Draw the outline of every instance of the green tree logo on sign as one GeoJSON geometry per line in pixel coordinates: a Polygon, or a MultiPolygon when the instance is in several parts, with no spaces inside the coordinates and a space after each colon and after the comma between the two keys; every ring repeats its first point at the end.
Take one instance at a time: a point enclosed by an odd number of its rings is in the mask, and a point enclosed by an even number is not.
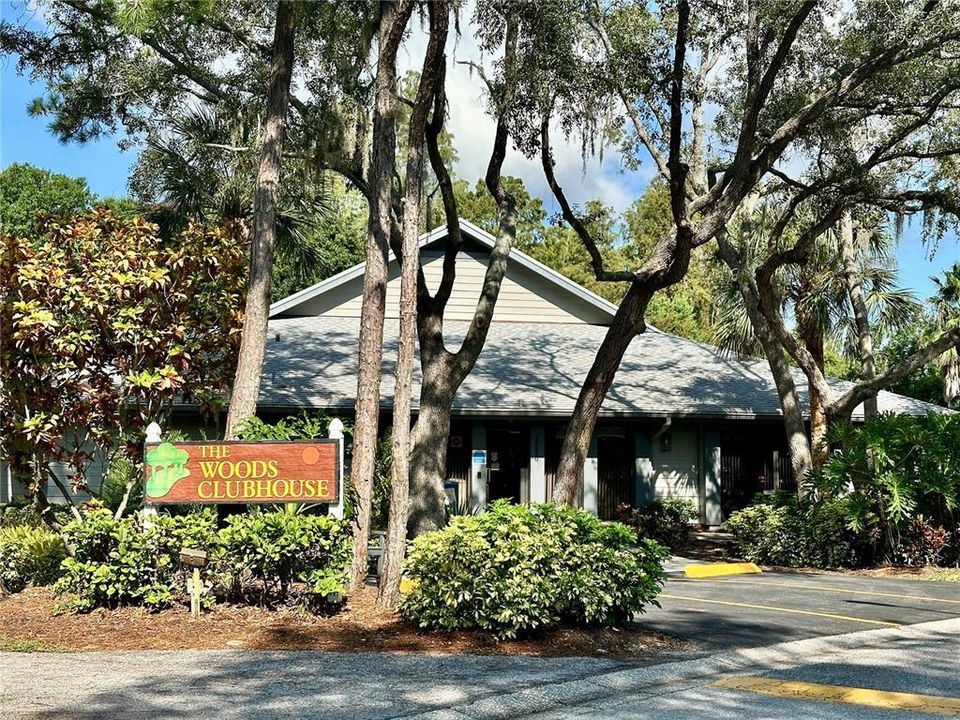
{"type": "Polygon", "coordinates": [[[146,496],[158,498],[166,495],[175,483],[182,478],[189,476],[190,472],[185,466],[189,456],[188,452],[177,448],[171,444],[165,442],[146,453],[146,461],[151,470],[146,487],[146,496]]]}

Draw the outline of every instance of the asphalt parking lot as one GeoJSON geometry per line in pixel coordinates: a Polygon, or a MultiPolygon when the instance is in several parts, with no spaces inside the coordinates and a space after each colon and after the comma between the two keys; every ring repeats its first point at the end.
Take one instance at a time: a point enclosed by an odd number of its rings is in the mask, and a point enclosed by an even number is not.
{"type": "Polygon", "coordinates": [[[817,573],[765,572],[761,574],[739,575],[693,580],[677,575],[670,577],[660,598],[661,609],[653,608],[636,620],[641,626],[684,638],[705,652],[763,646],[814,637],[837,635],[864,630],[896,627],[960,617],[960,584],[954,583],[817,573]]]}

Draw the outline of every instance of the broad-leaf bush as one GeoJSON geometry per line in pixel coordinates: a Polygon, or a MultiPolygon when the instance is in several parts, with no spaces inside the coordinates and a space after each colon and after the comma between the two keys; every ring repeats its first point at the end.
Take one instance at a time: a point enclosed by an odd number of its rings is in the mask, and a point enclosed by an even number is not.
{"type": "Polygon", "coordinates": [[[61,537],[47,528],[21,524],[0,529],[0,590],[7,592],[19,592],[29,585],[47,585],[59,578],[61,562],[66,558],[66,548],[61,537]]]}
{"type": "Polygon", "coordinates": [[[156,515],[145,530],[139,517],[115,519],[107,509],[88,510],[81,521],[69,522],[63,533],[75,556],[63,560],[63,575],[54,587],[56,593],[69,599],[60,607],[84,612],[97,607],[140,605],[159,610],[184,597],[188,570],[180,565],[179,554],[184,547],[206,551],[211,564],[203,571],[216,596],[232,600],[254,600],[258,602],[286,600],[295,585],[308,603],[344,594],[351,548],[345,523],[331,518],[278,511],[257,511],[228,518],[227,526],[218,531],[215,512],[207,508],[181,515],[156,515]]]}
{"type": "Polygon", "coordinates": [[[184,588],[183,574],[179,564],[179,552],[184,546],[216,552],[216,516],[210,510],[178,516],[157,516],[150,528],[143,529],[141,520],[137,517],[117,519],[107,510],[99,509],[87,512],[81,521],[73,521],[64,528],[64,537],[75,554],[63,562],[64,575],[55,585],[55,593],[71,598],[62,608],[85,611],[98,607],[116,607],[122,605],[143,605],[152,609],[160,609],[169,605],[184,588]]]}
{"type": "Polygon", "coordinates": [[[480,516],[455,516],[447,528],[420,536],[412,544],[404,569],[414,586],[401,600],[399,611],[421,627],[436,629],[479,628],[492,631],[499,637],[514,637],[518,634],[563,623],[584,624],[610,624],[622,621],[654,602],[665,577],[661,564],[669,553],[654,541],[642,540],[638,545],[632,529],[620,523],[604,523],[583,510],[549,504],[513,505],[501,500],[480,516]]]}
{"type": "Polygon", "coordinates": [[[789,494],[783,493],[772,496],[758,496],[752,505],[732,514],[724,525],[734,536],[744,559],[762,564],[792,567],[808,566],[821,567],[843,567],[857,565],[861,538],[848,527],[841,507],[831,502],[804,502],[789,494]]]}
{"type": "Polygon", "coordinates": [[[271,600],[286,600],[294,583],[306,583],[308,593],[324,598],[345,593],[351,549],[350,537],[345,523],[330,517],[274,511],[232,516],[220,533],[222,555],[218,569],[231,597],[248,599],[255,596],[261,603],[271,600]]]}
{"type": "MultiPolygon", "coordinates": [[[[35,504],[9,504],[0,506],[0,528],[9,528],[22,526],[35,527],[47,527],[37,510],[35,504]]],[[[63,525],[70,521],[73,517],[68,507],[64,505],[56,504],[50,506],[50,510],[59,524],[63,525]]]]}
{"type": "Polygon", "coordinates": [[[622,505],[617,508],[617,516],[620,521],[633,527],[640,538],[653,539],[674,551],[682,550],[690,543],[691,524],[698,516],[698,509],[694,502],[686,498],[669,497],[655,499],[638,508],[634,508],[628,505],[622,505]]]}
{"type": "Polygon", "coordinates": [[[50,462],[63,463],[69,479],[61,491],[92,494],[85,477],[98,453],[128,452],[136,458],[148,422],[167,417],[175,400],[188,400],[205,415],[216,414],[232,381],[239,344],[249,254],[242,224],[234,221],[215,228],[192,222],[178,232],[167,232],[142,218],[119,216],[102,207],[79,215],[43,219],[34,238],[0,232],[0,436],[3,440],[0,454],[15,478],[24,483],[28,497],[41,496],[50,462]]]}

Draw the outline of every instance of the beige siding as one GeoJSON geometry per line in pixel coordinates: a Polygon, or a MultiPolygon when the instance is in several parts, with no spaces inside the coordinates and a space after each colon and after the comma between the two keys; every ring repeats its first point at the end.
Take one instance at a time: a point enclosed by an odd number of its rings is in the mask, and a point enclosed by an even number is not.
{"type": "Polygon", "coordinates": [[[670,431],[672,438],[671,451],[662,451],[659,438],[653,441],[651,465],[655,474],[655,493],[657,497],[684,497],[692,500],[699,505],[699,496],[698,435],[695,427],[673,427],[670,431]]]}
{"type": "MultiPolygon", "coordinates": [[[[538,274],[512,263],[502,284],[493,319],[502,322],[528,322],[533,319],[545,323],[575,323],[608,324],[609,316],[597,308],[558,287],[538,274]]],[[[446,320],[468,322],[472,320],[483,282],[488,256],[483,253],[461,253],[457,261],[457,276],[445,315],[446,320]]],[[[362,301],[362,278],[358,277],[292,309],[289,314],[304,315],[322,315],[338,317],[359,317],[362,301]]],[[[423,253],[423,266],[428,285],[433,293],[438,287],[442,276],[442,254],[435,250],[423,253]]],[[[388,284],[386,317],[394,319],[398,317],[400,287],[399,268],[393,261],[390,266],[390,279],[388,284]]]]}

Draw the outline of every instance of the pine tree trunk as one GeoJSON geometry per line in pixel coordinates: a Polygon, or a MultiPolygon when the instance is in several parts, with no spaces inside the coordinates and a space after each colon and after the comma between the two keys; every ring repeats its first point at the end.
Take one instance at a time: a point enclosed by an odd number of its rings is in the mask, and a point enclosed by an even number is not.
{"type": "MultiPolygon", "coordinates": [[[[854,322],[858,339],[858,347],[861,363],[861,375],[863,380],[873,380],[876,376],[876,368],[871,327],[859,270],[857,266],[854,244],[854,228],[850,212],[846,211],[841,218],[840,229],[844,274],[854,316],[854,322]]],[[[864,400],[864,418],[868,419],[878,414],[877,396],[874,394],[864,400]]]]}
{"type": "Polygon", "coordinates": [[[268,326],[271,286],[271,275],[275,241],[277,202],[281,170],[282,153],[286,132],[286,118],[294,57],[294,1],[280,0],[277,6],[273,51],[265,120],[262,131],[261,156],[256,182],[251,250],[250,280],[247,293],[241,343],[226,423],[225,438],[234,438],[241,422],[255,415],[259,395],[268,326]]]}
{"type": "Polygon", "coordinates": [[[392,182],[396,164],[396,57],[403,31],[412,10],[411,2],[400,6],[383,1],[379,37],[380,51],[376,73],[371,161],[369,177],[369,210],[358,357],[354,436],[351,471],[351,482],[355,496],[355,522],[351,574],[353,587],[363,586],[368,570],[368,549],[379,421],[382,354],[392,210],[392,182]]]}
{"type": "Polygon", "coordinates": [[[556,503],[574,506],[579,504],[582,490],[584,464],[600,408],[609,390],[626,351],[633,339],[643,328],[643,313],[654,292],[635,283],[630,288],[611,323],[584,382],[564,438],[552,500],[556,503]]]}

